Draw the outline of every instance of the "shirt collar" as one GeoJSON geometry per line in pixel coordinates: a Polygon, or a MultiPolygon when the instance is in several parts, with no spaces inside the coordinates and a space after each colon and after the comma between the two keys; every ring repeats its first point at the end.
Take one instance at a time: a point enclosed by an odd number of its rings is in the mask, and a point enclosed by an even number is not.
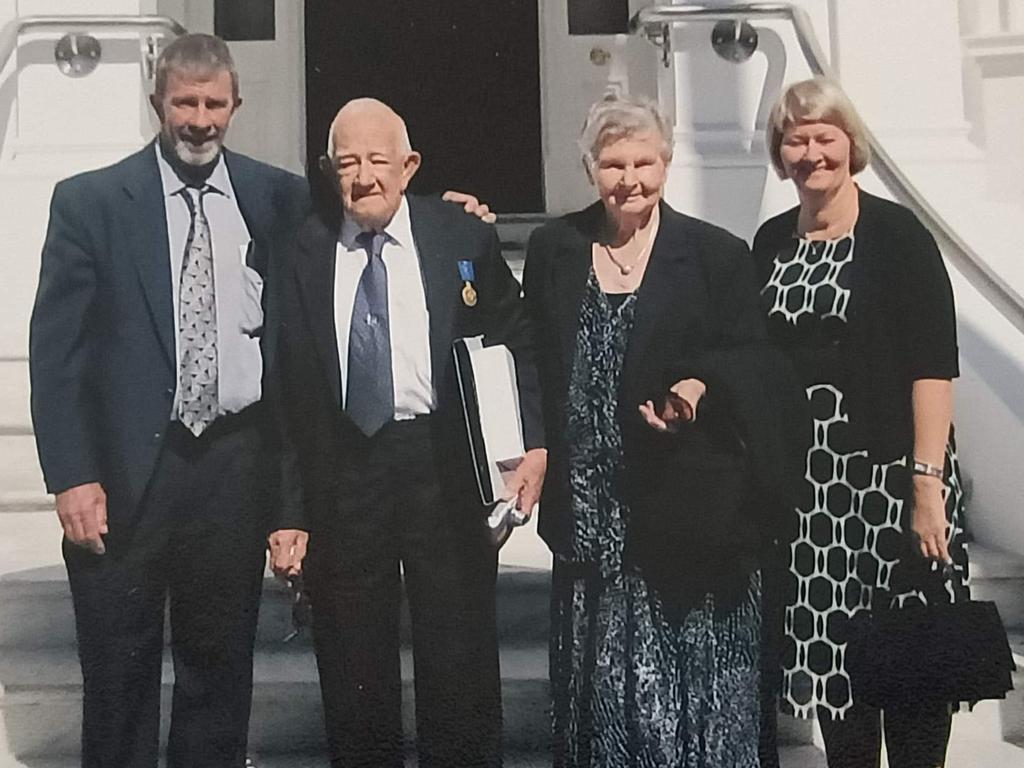
{"type": "MultiPolygon", "coordinates": [[[[384,233],[388,236],[388,240],[395,243],[401,247],[409,247],[413,242],[411,220],[407,200],[404,193],[397,211],[384,229],[384,233]]],[[[339,238],[340,242],[349,250],[357,250],[362,247],[355,240],[362,231],[361,227],[354,221],[343,217],[339,238]]]]}
{"type": "MultiPolygon", "coordinates": [[[[160,150],[159,141],[154,144],[164,195],[168,197],[178,195],[187,185],[182,181],[160,150]]],[[[215,191],[229,198],[233,197],[231,185],[223,152],[221,152],[214,168],[206,182],[215,191]]]]}

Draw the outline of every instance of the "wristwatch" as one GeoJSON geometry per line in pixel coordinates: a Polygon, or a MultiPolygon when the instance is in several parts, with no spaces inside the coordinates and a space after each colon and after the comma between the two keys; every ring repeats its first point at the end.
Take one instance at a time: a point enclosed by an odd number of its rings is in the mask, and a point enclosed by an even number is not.
{"type": "Polygon", "coordinates": [[[932,464],[914,459],[912,463],[912,474],[921,475],[935,477],[943,481],[945,475],[943,468],[932,464]]]}

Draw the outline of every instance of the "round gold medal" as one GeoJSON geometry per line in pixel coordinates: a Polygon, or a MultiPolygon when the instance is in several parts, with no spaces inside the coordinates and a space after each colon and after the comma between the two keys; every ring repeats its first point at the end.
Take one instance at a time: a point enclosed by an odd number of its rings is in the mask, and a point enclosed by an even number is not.
{"type": "Polygon", "coordinates": [[[462,297],[465,305],[469,307],[475,306],[477,302],[477,293],[472,284],[467,281],[462,290],[462,297]]]}

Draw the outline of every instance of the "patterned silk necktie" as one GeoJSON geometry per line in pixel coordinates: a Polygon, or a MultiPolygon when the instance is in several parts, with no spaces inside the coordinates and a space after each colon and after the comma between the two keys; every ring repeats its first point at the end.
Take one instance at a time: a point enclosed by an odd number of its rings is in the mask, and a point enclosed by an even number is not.
{"type": "Polygon", "coordinates": [[[209,184],[201,188],[185,187],[180,193],[188,206],[191,222],[180,274],[178,317],[179,349],[179,395],[178,416],[181,423],[197,438],[218,414],[218,372],[217,323],[212,246],[208,221],[203,208],[203,196],[215,190],[209,184]]]}
{"type": "Polygon", "coordinates": [[[368,259],[357,288],[351,321],[348,352],[346,412],[356,425],[369,437],[394,418],[394,397],[388,305],[387,270],[381,255],[387,237],[384,233],[364,232],[357,237],[357,241],[367,252],[368,259]]]}

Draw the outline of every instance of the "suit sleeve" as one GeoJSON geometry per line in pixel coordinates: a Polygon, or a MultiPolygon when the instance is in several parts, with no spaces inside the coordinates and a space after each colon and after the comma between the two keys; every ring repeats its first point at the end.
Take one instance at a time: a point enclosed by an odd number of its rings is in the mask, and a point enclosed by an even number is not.
{"type": "Polygon", "coordinates": [[[709,330],[704,349],[671,363],[666,371],[664,391],[677,381],[687,378],[700,379],[707,387],[705,410],[717,400],[716,391],[721,389],[723,375],[728,376],[737,361],[742,364],[744,350],[763,345],[766,338],[765,325],[757,287],[753,260],[744,242],[731,237],[728,243],[722,242],[723,253],[713,255],[709,260],[713,266],[704,273],[710,293],[709,307],[712,313],[708,324],[709,330]]]}
{"type": "Polygon", "coordinates": [[[97,298],[97,276],[96,255],[85,224],[86,212],[77,209],[75,202],[84,198],[63,182],[56,187],[51,201],[49,223],[42,254],[40,277],[30,324],[30,348],[31,410],[38,451],[47,490],[55,494],[77,485],[102,480],[100,461],[96,451],[96,407],[91,394],[92,339],[90,334],[95,324],[90,322],[97,298]]]}
{"type": "Polygon", "coordinates": [[[283,317],[278,338],[277,369],[273,402],[274,423],[278,431],[278,510],[275,528],[280,529],[295,529],[308,530],[308,522],[305,512],[305,498],[297,448],[296,421],[289,412],[290,398],[300,395],[294,391],[293,361],[289,357],[291,346],[288,319],[295,316],[289,313],[293,310],[294,292],[290,270],[286,270],[279,276],[278,287],[282,303],[283,317]]]}
{"type": "Polygon", "coordinates": [[[281,231],[276,233],[277,246],[274,253],[273,271],[269,283],[274,309],[267,317],[277,326],[275,358],[276,362],[270,373],[270,404],[277,440],[276,470],[277,512],[273,527],[277,529],[307,529],[308,525],[304,511],[304,495],[294,434],[288,412],[289,396],[289,377],[293,363],[289,358],[289,352],[294,348],[291,342],[292,326],[288,324],[295,315],[295,298],[291,241],[295,236],[297,210],[304,210],[303,190],[296,186],[286,200],[294,206],[282,220],[281,231]]]}
{"type": "Polygon", "coordinates": [[[502,256],[498,236],[493,227],[489,227],[483,247],[485,253],[477,262],[479,282],[482,293],[481,300],[490,311],[487,338],[488,343],[505,344],[512,353],[515,360],[525,449],[529,450],[546,446],[541,408],[540,388],[536,366],[533,329],[521,287],[502,256]]]}

